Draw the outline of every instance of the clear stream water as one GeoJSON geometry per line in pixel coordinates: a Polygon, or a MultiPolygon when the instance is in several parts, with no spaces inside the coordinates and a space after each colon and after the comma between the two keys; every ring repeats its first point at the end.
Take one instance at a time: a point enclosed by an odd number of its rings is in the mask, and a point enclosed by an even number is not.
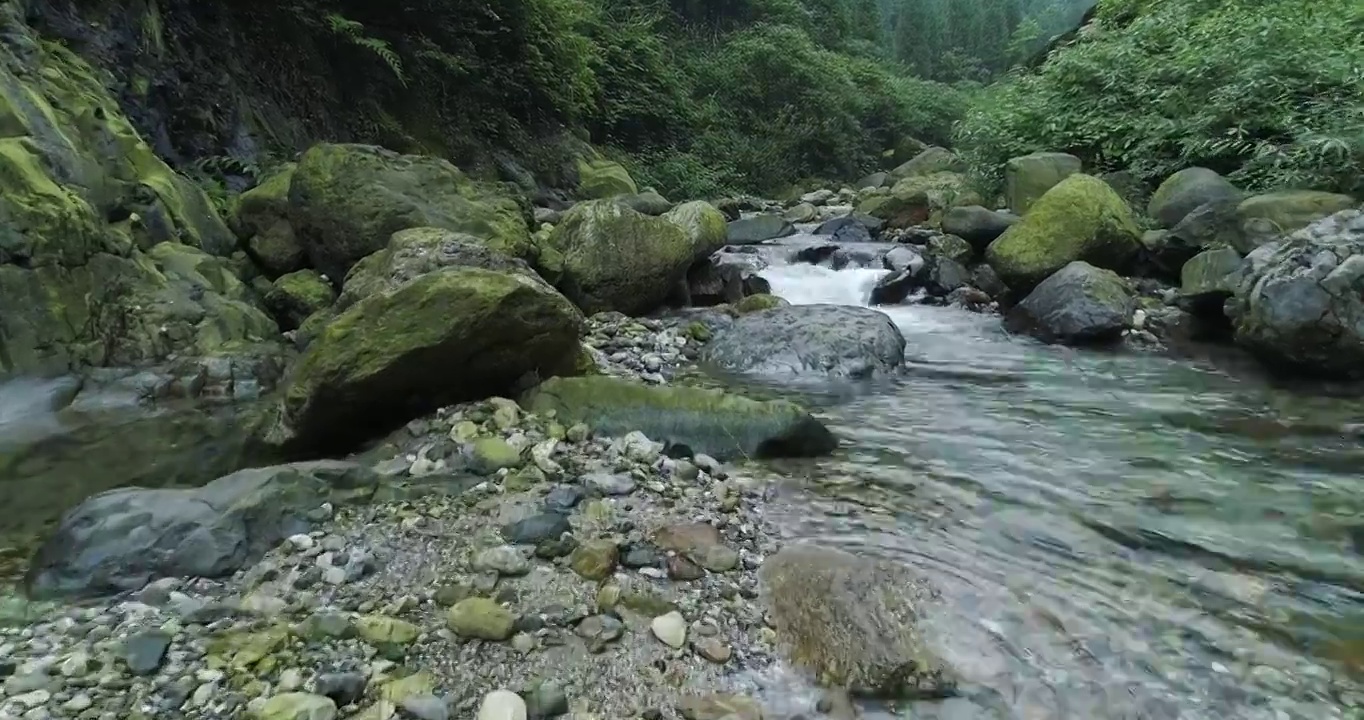
{"type": "MultiPolygon", "coordinates": [[[[840,457],[799,468],[778,504],[779,522],[788,536],[888,556],[914,565],[942,586],[950,616],[947,651],[973,681],[993,689],[993,704],[964,701],[915,707],[911,717],[1065,719],[1312,719],[1364,717],[1364,450],[1357,424],[1364,422],[1364,403],[1351,399],[1313,398],[1227,374],[1203,363],[1153,354],[1076,352],[1005,334],[998,318],[954,308],[902,306],[883,309],[906,335],[909,375],[901,383],[823,402],[821,413],[848,442],[840,457]]],[[[779,251],[762,275],[792,304],[864,304],[880,270],[783,264],[779,251]]]]}
{"type": "MultiPolygon", "coordinates": [[[[786,478],[770,509],[785,535],[896,558],[919,568],[943,589],[948,612],[946,653],[981,690],[964,699],[911,707],[914,720],[997,718],[1032,720],[1325,720],[1364,716],[1364,403],[1293,393],[1201,363],[1151,354],[1074,352],[1007,335],[997,318],[952,308],[910,306],[885,309],[907,337],[908,377],[852,396],[808,397],[847,441],[837,458],[779,468],[786,478]]],[[[0,570],[4,570],[6,534],[29,535],[81,497],[120,483],[201,481],[240,466],[232,417],[198,412],[141,413],[51,411],[73,390],[60,384],[19,381],[0,386],[0,478],[5,514],[0,520],[0,570]]],[[[780,249],[764,274],[778,294],[794,303],[863,304],[881,270],[784,264],[780,249]]]]}

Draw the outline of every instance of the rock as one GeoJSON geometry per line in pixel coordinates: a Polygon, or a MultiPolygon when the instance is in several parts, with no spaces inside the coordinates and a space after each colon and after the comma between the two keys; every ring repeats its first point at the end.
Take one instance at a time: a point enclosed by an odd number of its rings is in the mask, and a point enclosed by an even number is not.
{"type": "Polygon", "coordinates": [[[275,318],[282,330],[296,329],[312,314],[329,308],[336,299],[336,291],[313,270],[300,270],[280,276],[271,285],[264,298],[265,305],[275,318]]]}
{"type": "Polygon", "coordinates": [[[885,222],[888,227],[900,228],[939,223],[943,211],[958,205],[979,205],[982,199],[970,190],[966,176],[955,172],[938,172],[924,175],[912,175],[897,182],[889,194],[873,196],[861,202],[858,207],[858,212],[868,214],[885,222]]]}
{"type": "Polygon", "coordinates": [[[449,710],[445,702],[431,693],[425,693],[404,698],[399,705],[406,716],[418,720],[449,720],[449,710]]]}
{"type": "Polygon", "coordinates": [[[1008,294],[1009,289],[998,276],[992,267],[987,263],[981,263],[970,269],[969,285],[979,289],[993,298],[999,298],[1008,294]]]}
{"type": "Polygon", "coordinates": [[[789,307],[791,303],[777,296],[765,293],[758,293],[744,298],[731,307],[736,315],[743,315],[780,307],[789,307]]]}
{"type": "Polygon", "coordinates": [[[815,221],[818,218],[819,212],[815,206],[807,202],[803,202],[788,209],[783,215],[785,220],[792,223],[807,223],[815,221]]]}
{"type": "Polygon", "coordinates": [[[718,664],[726,664],[733,655],[733,649],[715,637],[704,637],[693,641],[693,649],[701,656],[711,662],[718,664]]]}
{"type": "Polygon", "coordinates": [[[356,618],[354,625],[360,638],[366,642],[377,646],[389,644],[408,645],[415,641],[420,634],[420,628],[411,623],[391,617],[382,615],[366,615],[356,618]]]}
{"type": "Polygon", "coordinates": [[[727,244],[744,245],[761,243],[770,240],[786,237],[795,233],[795,228],[784,218],[778,215],[762,214],[730,221],[727,226],[727,244]]]}
{"type": "Polygon", "coordinates": [[[566,516],[561,514],[551,512],[534,515],[506,525],[501,529],[501,533],[508,542],[516,544],[539,544],[546,541],[556,540],[565,533],[570,533],[572,529],[566,516]]]}
{"type": "Polygon", "coordinates": [[[1120,338],[1123,330],[1127,328],[1136,306],[1136,297],[1126,281],[1111,271],[1101,269],[1077,260],[1044,280],[1020,303],[1010,311],[1009,320],[1014,329],[1024,330],[1046,341],[1074,345],[1114,342],[1120,338]]]}
{"type": "Polygon", "coordinates": [[[1233,237],[1231,243],[1241,254],[1246,254],[1263,244],[1301,229],[1316,221],[1343,210],[1358,207],[1362,204],[1348,195],[1306,190],[1290,190],[1257,195],[1245,199],[1235,209],[1241,232],[1233,237]]]}
{"type": "Polygon", "coordinates": [[[978,251],[982,251],[1018,220],[1018,216],[1002,212],[993,211],[978,205],[952,207],[944,215],[942,221],[942,229],[946,233],[960,237],[978,251]]]}
{"type": "Polygon", "coordinates": [[[1242,256],[1235,250],[1229,247],[1221,247],[1202,252],[1184,264],[1181,273],[1180,304],[1193,314],[1206,317],[1221,317],[1224,304],[1235,289],[1235,276],[1242,264],[1242,256]]]}
{"type": "Polygon", "coordinates": [[[697,307],[704,307],[737,302],[744,298],[743,267],[735,263],[717,263],[714,258],[706,258],[695,262],[687,272],[688,304],[697,307]]]}
{"type": "Polygon", "coordinates": [[[343,311],[365,298],[395,289],[422,276],[444,268],[469,267],[520,275],[542,284],[542,278],[524,261],[508,255],[503,251],[489,246],[473,235],[434,227],[414,227],[394,233],[382,250],[359,260],[345,277],[342,291],[336,302],[335,311],[343,311]]]}
{"type": "Polygon", "coordinates": [[[567,714],[569,710],[569,701],[561,683],[550,681],[545,681],[536,684],[525,696],[526,707],[529,720],[545,720],[567,714]]]}
{"type": "Polygon", "coordinates": [[[1014,213],[1021,215],[1027,212],[1035,202],[1049,190],[1071,175],[1081,172],[1082,164],[1079,158],[1065,153],[1037,152],[1031,154],[1010,159],[1005,166],[1005,195],[1008,208],[1014,213]]]}
{"type": "Polygon", "coordinates": [[[857,694],[896,697],[939,697],[955,693],[956,676],[933,651],[920,618],[938,598],[938,592],[907,567],[885,560],[864,558],[841,551],[804,544],[788,545],[767,559],[760,570],[760,591],[777,630],[777,640],[793,665],[811,671],[822,686],[844,687],[857,694]]]}
{"type": "Polygon", "coordinates": [[[617,197],[616,200],[635,211],[644,215],[653,216],[663,215],[673,209],[673,204],[651,188],[636,194],[617,197]]]}
{"type": "Polygon", "coordinates": [[[539,414],[553,409],[562,422],[585,423],[601,433],[617,435],[639,429],[652,439],[672,445],[684,445],[697,452],[724,459],[738,457],[818,456],[832,451],[837,442],[828,429],[799,406],[786,401],[757,401],[720,391],[680,385],[658,387],[613,377],[599,376],[575,378],[553,378],[543,383],[521,400],[524,407],[539,414]]]}
{"type": "Polygon", "coordinates": [[[304,269],[307,261],[306,252],[295,236],[288,218],[288,194],[296,164],[290,162],[256,186],[242,193],[234,203],[234,223],[238,236],[245,240],[248,253],[267,275],[275,277],[304,269]]]}
{"type": "Polygon", "coordinates": [[[333,700],[325,696],[296,692],[274,695],[266,701],[258,713],[259,720],[334,720],[337,716],[337,707],[333,700]]]}
{"type": "Polygon", "coordinates": [[[687,720],[764,720],[765,716],[761,706],[757,701],[743,696],[719,693],[700,696],[686,696],[679,701],[677,711],[687,720]]]}
{"type": "Polygon", "coordinates": [[[527,706],[520,696],[508,690],[495,690],[485,695],[479,707],[476,720],[527,720],[528,716],[527,706]]]}
{"type": "Polygon", "coordinates": [[[499,437],[477,438],[467,445],[471,469],[475,472],[482,475],[492,475],[503,469],[514,469],[522,466],[524,462],[521,454],[505,440],[499,437]]]}
{"type": "Polygon", "coordinates": [[[655,637],[667,645],[678,650],[686,644],[687,634],[687,625],[685,620],[679,612],[673,611],[654,618],[651,622],[650,628],[655,637]]]}
{"type": "Polygon", "coordinates": [[[581,544],[573,551],[570,561],[570,566],[576,574],[587,580],[594,581],[604,580],[614,572],[619,558],[619,550],[615,541],[607,539],[589,540],[581,544]]]}
{"type": "Polygon", "coordinates": [[[610,201],[583,202],[571,209],[550,235],[549,246],[563,255],[563,271],[556,285],[577,305],[589,314],[614,310],[630,315],[640,315],[655,309],[665,301],[673,287],[681,281],[694,260],[705,253],[682,228],[668,219],[649,217],[610,201]]]}
{"type": "Polygon", "coordinates": [[[363,696],[368,683],[364,674],[356,672],[321,673],[316,679],[314,685],[314,690],[317,694],[330,698],[339,707],[344,707],[359,702],[363,696]]]}
{"type": "Polygon", "coordinates": [[[738,552],[723,544],[719,531],[714,526],[704,523],[680,523],[662,526],[654,534],[653,541],[659,548],[680,553],[711,572],[727,572],[737,567],[739,561],[738,552]]]}
{"type": "Polygon", "coordinates": [[[586,200],[595,200],[606,199],[624,195],[633,195],[638,193],[638,187],[625,168],[616,162],[600,158],[580,158],[577,162],[578,181],[577,196],[586,200]]]}
{"type": "Polygon", "coordinates": [[[628,475],[616,473],[596,472],[583,476],[582,482],[597,493],[608,496],[627,495],[635,490],[636,482],[628,475]]]}
{"type": "Polygon", "coordinates": [[[701,357],[704,362],[728,371],[769,376],[818,376],[836,378],[862,378],[893,372],[904,363],[905,339],[887,315],[868,308],[831,305],[804,305],[776,308],[741,316],[731,325],[717,334],[703,349],[701,357]]]}
{"type": "Polygon", "coordinates": [[[289,219],[314,268],[334,279],[344,278],[356,261],[385,247],[393,233],[413,227],[435,227],[476,236],[486,247],[534,262],[539,253],[530,235],[526,214],[512,196],[473,181],[448,161],[428,156],[404,155],[370,145],[318,143],[301,156],[289,188],[289,219]]]}
{"type": "Polygon", "coordinates": [[[860,190],[871,188],[880,188],[886,185],[891,178],[890,173],[882,171],[873,173],[860,179],[855,183],[855,187],[860,190]]]}
{"type": "Polygon", "coordinates": [[[951,151],[941,147],[933,146],[925,148],[915,156],[898,166],[890,172],[890,176],[897,181],[908,177],[928,175],[944,172],[961,173],[966,171],[965,164],[951,151]]]}
{"type": "Polygon", "coordinates": [[[723,213],[709,203],[702,201],[692,201],[677,206],[663,215],[665,219],[681,227],[696,253],[696,259],[707,257],[724,247],[728,240],[727,221],[723,213]]]}
{"type": "Polygon", "coordinates": [[[122,656],[129,672],[137,676],[146,676],[156,673],[161,667],[165,659],[172,640],[170,634],[157,630],[149,630],[136,633],[128,638],[124,643],[122,656]]]}
{"type": "Polygon", "coordinates": [[[833,235],[835,242],[849,242],[856,241],[865,236],[869,240],[883,228],[885,222],[873,216],[859,213],[853,214],[828,220],[820,224],[812,234],[819,235],[833,235]]]}
{"type": "Polygon", "coordinates": [[[585,496],[584,490],[576,485],[557,485],[545,496],[545,507],[549,512],[566,514],[579,504],[585,496]]]}
{"type": "Polygon", "coordinates": [[[372,493],[378,478],[364,466],[338,461],[321,461],[243,470],[217,479],[198,489],[119,488],[93,496],[62,516],[57,528],[33,558],[26,580],[29,592],[38,597],[103,594],[139,589],[151,579],[163,577],[220,577],[236,571],[307,526],[307,516],[330,497],[345,498],[344,493],[372,493]]]}
{"type": "Polygon", "coordinates": [[[505,576],[517,576],[524,575],[529,572],[531,567],[530,562],[517,548],[509,545],[504,545],[485,549],[476,554],[472,562],[472,566],[476,571],[493,572],[505,576]]]}
{"type": "Polygon", "coordinates": [[[1237,274],[1235,291],[1226,305],[1227,315],[1232,319],[1236,341],[1276,371],[1325,379],[1357,380],[1364,376],[1364,211],[1346,210],[1316,222],[1288,236],[1283,242],[1262,246],[1248,255],[1237,274]]]}
{"type": "Polygon", "coordinates": [[[569,366],[578,353],[581,315],[562,295],[522,276],[474,268],[449,268],[423,276],[394,290],[367,297],[339,315],[311,345],[291,370],[288,385],[262,438],[267,445],[289,454],[303,455],[348,449],[371,435],[396,426],[431,408],[508,391],[528,373],[569,366]]]}
{"type": "Polygon", "coordinates": [[[1195,209],[1207,203],[1230,198],[1238,201],[1245,196],[1242,192],[1213,170],[1200,167],[1191,167],[1174,173],[1159,186],[1148,203],[1147,214],[1158,222],[1160,226],[1167,229],[1175,227],[1186,216],[1195,209]]]}
{"type": "Polygon", "coordinates": [[[1020,221],[1009,228],[986,249],[986,259],[1002,280],[1015,292],[1028,292],[1044,279],[1072,262],[1079,260],[1103,268],[1121,272],[1131,264],[1140,250],[1139,233],[1127,204],[1107,185],[1090,175],[1076,174],[1067,178],[1043,195],[1020,221]]]}
{"type": "Polygon", "coordinates": [[[481,597],[471,597],[459,601],[448,610],[446,619],[448,628],[460,637],[494,641],[502,641],[512,637],[516,619],[512,612],[502,607],[494,600],[481,597]]]}
{"type": "Polygon", "coordinates": [[[963,239],[954,235],[946,234],[937,236],[929,240],[926,250],[929,255],[952,260],[963,264],[971,261],[975,254],[975,248],[963,239]]]}

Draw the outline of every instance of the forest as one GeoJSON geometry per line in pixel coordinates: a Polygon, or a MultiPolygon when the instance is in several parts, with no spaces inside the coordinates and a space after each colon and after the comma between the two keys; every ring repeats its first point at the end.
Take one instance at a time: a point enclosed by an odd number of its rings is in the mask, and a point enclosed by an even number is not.
{"type": "Polygon", "coordinates": [[[317,67],[330,67],[344,107],[356,109],[349,135],[408,151],[435,152],[467,165],[497,147],[532,155],[557,133],[572,132],[625,163],[636,178],[672,197],[710,197],[746,191],[778,195],[790,188],[855,180],[871,170],[890,168],[921,143],[949,146],[968,162],[982,190],[990,191],[1006,158],[1042,149],[1078,154],[1093,171],[1123,170],[1147,182],[1194,163],[1211,167],[1252,189],[1287,185],[1360,193],[1364,186],[1364,5],[1355,0],[1097,0],[978,0],[389,0],[293,0],[283,3],[249,2],[220,10],[244,14],[274,41],[281,68],[265,68],[304,103],[316,78],[290,77],[287,56],[301,47],[317,48],[317,67]]]}

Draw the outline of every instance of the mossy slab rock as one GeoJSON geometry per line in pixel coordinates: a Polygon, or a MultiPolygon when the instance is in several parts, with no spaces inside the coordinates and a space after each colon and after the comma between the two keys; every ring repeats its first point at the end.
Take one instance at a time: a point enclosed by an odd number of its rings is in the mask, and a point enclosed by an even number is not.
{"type": "Polygon", "coordinates": [[[724,214],[712,204],[704,201],[691,201],[674,207],[663,215],[665,219],[681,227],[693,245],[696,259],[709,256],[725,246],[728,240],[727,220],[724,214]]]}
{"type": "Polygon", "coordinates": [[[255,187],[241,194],[235,201],[233,219],[234,230],[245,243],[252,257],[268,275],[276,276],[303,269],[307,261],[307,254],[295,235],[288,218],[289,208],[289,188],[297,164],[289,163],[255,187]]]}
{"type": "Polygon", "coordinates": [[[290,373],[272,425],[264,429],[263,440],[270,446],[301,455],[352,449],[355,444],[436,407],[508,392],[529,373],[547,374],[551,369],[570,364],[578,350],[582,316],[566,298],[544,284],[519,275],[461,266],[429,273],[399,287],[364,298],[332,320],[312,342],[290,373]]]}
{"type": "Polygon", "coordinates": [[[1047,277],[1074,261],[1081,260],[1101,268],[1122,272],[1129,266],[1140,250],[1140,233],[1128,205],[1103,181],[1087,174],[1073,174],[1046,192],[1020,220],[1011,226],[986,249],[986,260],[1005,283],[1016,292],[1027,292],[1047,277]]]}
{"type": "Polygon", "coordinates": [[[1287,235],[1306,227],[1312,223],[1342,210],[1358,207],[1364,204],[1347,195],[1309,190],[1289,190],[1256,195],[1245,199],[1237,206],[1236,213],[1241,224],[1241,232],[1233,243],[1239,252],[1248,253],[1270,239],[1287,235]]]}
{"type": "Polygon", "coordinates": [[[897,180],[909,177],[947,172],[960,173],[966,170],[965,164],[960,160],[956,154],[942,147],[932,146],[924,149],[911,158],[895,168],[890,174],[892,178],[897,180]]]}
{"type": "Polygon", "coordinates": [[[619,163],[602,158],[580,158],[577,163],[578,179],[578,197],[587,200],[606,199],[624,195],[636,195],[639,191],[635,182],[626,169],[619,163]]]}
{"type": "Polygon", "coordinates": [[[614,377],[596,376],[575,378],[554,378],[546,381],[523,397],[522,406],[535,413],[554,410],[562,423],[583,423],[602,434],[623,434],[637,429],[653,440],[685,445],[695,451],[723,459],[738,457],[797,457],[822,455],[832,451],[838,443],[830,431],[803,408],[787,401],[759,401],[721,391],[685,386],[657,387],[614,377]]]}
{"type": "Polygon", "coordinates": [[[538,259],[538,250],[529,232],[529,218],[521,203],[501,187],[476,183],[449,162],[435,157],[400,154],[374,146],[324,143],[313,146],[300,159],[289,186],[289,216],[293,228],[313,267],[334,279],[344,278],[353,265],[365,256],[383,249],[394,232],[415,227],[436,227],[468,234],[492,249],[530,261],[538,259]]]}
{"type": "Polygon", "coordinates": [[[1023,214],[1044,194],[1067,177],[1081,171],[1082,163],[1078,157],[1065,153],[1039,152],[1010,159],[1005,166],[1005,194],[1008,209],[1017,214],[1023,214]]]}
{"type": "Polygon", "coordinates": [[[271,324],[250,295],[204,298],[186,294],[195,284],[178,281],[147,253],[159,245],[182,245],[205,257],[231,255],[237,242],[202,190],[164,164],[134,130],[94,69],[60,45],[40,41],[20,18],[15,5],[0,8],[0,30],[8,40],[0,50],[0,225],[0,374],[54,373],[89,364],[130,363],[198,352],[216,336],[224,342],[253,340],[251,330],[270,331],[271,324]],[[159,321],[169,319],[172,325],[163,333],[159,321]],[[213,317],[222,308],[232,317],[213,317]],[[157,310],[145,312],[148,300],[157,310]]]}
{"type": "Polygon", "coordinates": [[[554,229],[549,240],[549,247],[563,256],[562,273],[555,285],[588,314],[612,310],[634,315],[646,314],[664,302],[675,285],[681,281],[701,248],[679,225],[667,219],[645,216],[613,201],[589,201],[574,206],[554,229]]]}
{"type": "Polygon", "coordinates": [[[329,308],[336,299],[335,289],[316,272],[311,270],[300,270],[279,277],[271,285],[265,296],[265,304],[273,314],[282,329],[288,330],[297,328],[311,315],[329,308]]]}

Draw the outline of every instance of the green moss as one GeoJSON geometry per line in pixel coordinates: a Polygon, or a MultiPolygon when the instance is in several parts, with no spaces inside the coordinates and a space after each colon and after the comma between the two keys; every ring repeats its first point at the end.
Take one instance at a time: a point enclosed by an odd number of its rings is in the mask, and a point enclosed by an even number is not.
{"type": "Polygon", "coordinates": [[[776,295],[761,293],[745,297],[733,306],[734,311],[736,315],[742,315],[783,306],[791,304],[776,295]]]}
{"type": "Polygon", "coordinates": [[[577,167],[579,179],[578,194],[581,198],[589,200],[605,199],[623,195],[633,195],[638,193],[638,187],[625,168],[618,163],[600,158],[580,158],[577,162],[577,167]]]}
{"type": "Polygon", "coordinates": [[[955,172],[936,172],[927,174],[911,175],[897,182],[890,191],[872,194],[860,203],[858,211],[885,221],[891,227],[904,227],[939,224],[943,211],[956,206],[982,204],[979,196],[970,189],[966,176],[955,172]]]}
{"type": "Polygon", "coordinates": [[[1009,159],[1005,167],[1005,193],[1009,209],[1017,214],[1023,214],[1047,191],[1066,178],[1081,171],[1082,165],[1079,158],[1065,153],[1040,152],[1009,159]]]}
{"type": "Polygon", "coordinates": [[[710,255],[724,246],[727,242],[727,222],[724,215],[713,205],[704,201],[692,201],[677,206],[663,215],[664,218],[681,227],[691,242],[698,257],[710,255]]]}
{"type": "Polygon", "coordinates": [[[1268,222],[1276,233],[1288,234],[1304,227],[1314,221],[1339,211],[1359,206],[1360,202],[1348,195],[1306,190],[1290,190],[1256,195],[1241,202],[1237,209],[1237,215],[1244,221],[1264,220],[1268,222]]]}
{"type": "Polygon", "coordinates": [[[635,316],[657,308],[697,256],[693,245],[681,228],[669,220],[646,216],[611,201],[591,201],[578,204],[567,213],[551,235],[549,245],[563,255],[563,272],[556,286],[587,313],[615,310],[635,316]]]}
{"type": "Polygon", "coordinates": [[[293,329],[299,327],[307,318],[330,307],[336,298],[336,290],[315,271],[301,270],[281,276],[273,282],[265,297],[266,305],[284,329],[293,329]]]}
{"type": "Polygon", "coordinates": [[[692,339],[698,342],[707,342],[714,336],[707,325],[697,321],[690,323],[687,327],[687,335],[692,339]]]}
{"type": "Polygon", "coordinates": [[[1123,270],[1140,250],[1140,232],[1126,203],[1103,181],[1085,174],[1073,174],[1045,193],[1025,215],[987,248],[986,259],[1009,287],[1017,292],[1026,292],[1048,276],[1075,260],[1083,260],[1101,268],[1123,270]]]}

